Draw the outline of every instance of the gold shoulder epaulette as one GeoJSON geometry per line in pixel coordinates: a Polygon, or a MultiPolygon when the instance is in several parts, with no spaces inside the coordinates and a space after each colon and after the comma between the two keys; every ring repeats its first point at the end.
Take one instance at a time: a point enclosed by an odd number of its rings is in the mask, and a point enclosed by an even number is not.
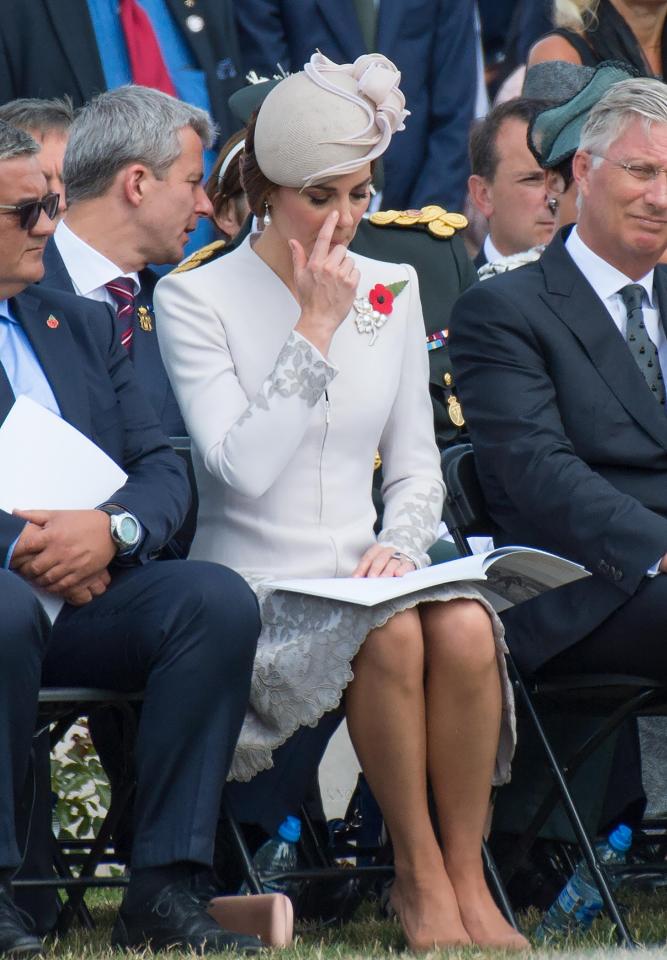
{"type": "Polygon", "coordinates": [[[440,239],[448,238],[454,235],[456,231],[464,229],[468,224],[467,218],[462,214],[448,211],[437,205],[428,205],[420,209],[401,211],[392,210],[375,212],[369,216],[370,222],[376,226],[391,226],[409,227],[423,230],[440,239]]]}
{"type": "Polygon", "coordinates": [[[223,248],[226,244],[225,240],[221,239],[212,242],[204,246],[197,250],[171,271],[173,273],[185,272],[194,269],[210,260],[214,254],[223,248]]]}

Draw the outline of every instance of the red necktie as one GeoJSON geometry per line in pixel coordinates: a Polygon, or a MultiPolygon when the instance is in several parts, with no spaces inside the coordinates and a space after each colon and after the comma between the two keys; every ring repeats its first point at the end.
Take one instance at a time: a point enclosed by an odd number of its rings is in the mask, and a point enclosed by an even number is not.
{"type": "Polygon", "coordinates": [[[119,277],[104,285],[115,301],[119,332],[122,346],[130,353],[133,334],[136,298],[134,291],[134,283],[126,277],[119,277]]]}
{"type": "Polygon", "coordinates": [[[166,66],[154,31],[148,16],[135,0],[120,0],[120,19],[126,43],[133,83],[160,90],[173,96],[177,96],[175,88],[166,66]]]}

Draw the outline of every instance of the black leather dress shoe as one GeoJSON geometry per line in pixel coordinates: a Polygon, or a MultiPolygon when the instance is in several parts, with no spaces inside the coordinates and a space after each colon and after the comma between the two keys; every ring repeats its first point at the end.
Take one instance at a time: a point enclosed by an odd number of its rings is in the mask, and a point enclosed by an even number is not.
{"type": "Polygon", "coordinates": [[[28,930],[21,911],[16,907],[9,893],[4,887],[0,887],[0,957],[25,957],[36,956],[42,952],[42,943],[40,939],[28,930]]]}
{"type": "Polygon", "coordinates": [[[113,947],[127,948],[144,948],[149,946],[154,950],[173,948],[184,948],[200,954],[231,950],[247,954],[258,952],[262,946],[260,940],[254,937],[230,932],[217,925],[206,911],[205,904],[194,894],[186,883],[178,882],[165,887],[154,897],[146,902],[140,911],[131,912],[122,904],[112,931],[111,941],[113,947]]]}

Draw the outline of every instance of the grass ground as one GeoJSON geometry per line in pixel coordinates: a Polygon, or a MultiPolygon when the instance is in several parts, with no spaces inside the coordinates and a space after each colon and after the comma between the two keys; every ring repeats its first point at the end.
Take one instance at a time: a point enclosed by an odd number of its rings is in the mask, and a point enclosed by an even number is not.
{"type": "MultiPolygon", "coordinates": [[[[408,958],[397,923],[381,918],[374,904],[368,902],[360,908],[353,921],[341,927],[325,927],[307,926],[298,928],[293,946],[280,952],[280,960],[347,960],[353,958],[391,958],[398,953],[408,958]]],[[[120,895],[116,892],[97,891],[86,897],[98,928],[90,934],[77,929],[61,940],[48,943],[46,955],[48,960],[117,960],[119,955],[108,947],[111,926],[120,895]]],[[[629,926],[642,948],[652,956],[667,957],[667,890],[662,888],[650,893],[636,893],[621,889],[620,900],[626,906],[629,926]]],[[[556,954],[561,958],[569,960],[584,956],[592,959],[610,956],[617,960],[638,954],[617,948],[612,926],[605,918],[599,918],[589,933],[549,948],[535,948],[522,956],[530,960],[556,954]]],[[[464,948],[434,953],[428,956],[446,956],[448,960],[475,960],[486,957],[497,958],[507,956],[503,951],[483,951],[476,948],[464,948]]],[[[519,917],[523,931],[530,936],[539,921],[538,912],[532,909],[519,917]]],[[[165,960],[173,960],[184,955],[175,952],[159,954],[165,960]]],[[[230,958],[229,953],[216,956],[230,958]]],[[[147,950],[142,956],[151,954],[147,950]]]]}

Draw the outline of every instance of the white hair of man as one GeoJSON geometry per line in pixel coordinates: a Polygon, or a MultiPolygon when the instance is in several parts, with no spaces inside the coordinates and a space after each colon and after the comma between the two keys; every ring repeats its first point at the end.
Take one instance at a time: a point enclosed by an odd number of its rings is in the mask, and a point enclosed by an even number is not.
{"type": "Polygon", "coordinates": [[[18,157],[34,155],[38,153],[40,149],[39,144],[27,133],[23,130],[5,121],[0,120],[0,161],[13,159],[18,157]]]}
{"type": "Polygon", "coordinates": [[[100,94],[80,109],[72,125],[64,160],[63,175],[69,205],[104,195],[120,170],[132,163],[144,164],[160,180],[182,151],[179,132],[188,127],[192,128],[207,149],[213,144],[216,128],[207,112],[159,91],[140,86],[127,85],[100,94]]]}
{"type": "MultiPolygon", "coordinates": [[[[643,119],[648,131],[653,123],[667,124],[667,85],[661,81],[650,78],[630,78],[614,84],[607,92],[591,109],[582,130],[578,149],[594,154],[604,154],[609,148],[625,131],[632,122],[638,119],[643,119]]],[[[594,166],[598,166],[602,161],[598,155],[593,160],[594,166]]]]}

